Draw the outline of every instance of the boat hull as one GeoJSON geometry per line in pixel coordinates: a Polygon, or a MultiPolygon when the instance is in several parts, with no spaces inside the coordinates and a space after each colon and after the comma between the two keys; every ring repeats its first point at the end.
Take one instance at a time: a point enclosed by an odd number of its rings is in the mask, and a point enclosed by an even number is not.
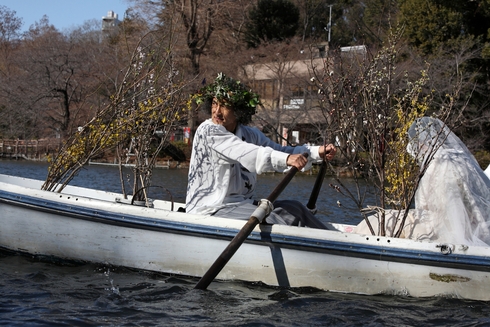
{"type": "MultiPolygon", "coordinates": [[[[244,224],[244,221],[188,214],[171,210],[171,203],[154,200],[154,208],[149,208],[127,204],[118,194],[73,187],[68,187],[63,194],[41,191],[39,182],[0,174],[0,247],[13,251],[35,255],[121,266],[167,273],[199,277],[204,274],[244,224]]],[[[287,287],[313,287],[328,291],[368,294],[402,294],[416,297],[445,296],[490,301],[490,250],[485,247],[471,247],[356,234],[348,232],[349,227],[338,225],[336,230],[320,230],[296,227],[259,225],[218,275],[216,279],[249,281],[287,287]]]]}

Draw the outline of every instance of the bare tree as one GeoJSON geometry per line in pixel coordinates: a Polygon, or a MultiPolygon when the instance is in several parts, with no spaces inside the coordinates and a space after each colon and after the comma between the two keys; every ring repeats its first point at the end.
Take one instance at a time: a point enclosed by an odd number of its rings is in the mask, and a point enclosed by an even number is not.
{"type": "Polygon", "coordinates": [[[161,23],[162,28],[171,28],[174,30],[179,30],[181,26],[188,52],[188,56],[192,69],[193,75],[199,75],[200,71],[200,59],[209,40],[214,29],[214,19],[220,4],[209,0],[186,0],[166,1],[162,0],[153,4],[159,7],[158,17],[161,23]]]}
{"type": "Polygon", "coordinates": [[[20,37],[20,29],[22,25],[22,19],[16,17],[16,13],[4,6],[0,6],[0,118],[2,129],[1,133],[3,137],[19,137],[18,132],[26,130],[19,127],[19,113],[16,106],[18,95],[15,91],[15,81],[22,73],[14,63],[14,59],[19,52],[19,47],[21,42],[20,37]]]}
{"type": "Polygon", "coordinates": [[[43,20],[37,27],[31,28],[22,45],[24,53],[19,59],[18,65],[24,68],[30,78],[20,85],[18,90],[24,94],[24,106],[36,111],[43,119],[45,128],[52,129],[60,138],[68,135],[72,129],[73,118],[81,109],[90,87],[90,80],[83,78],[89,75],[91,59],[86,56],[86,52],[82,45],[77,40],[73,40],[62,34],[49,24],[48,20],[43,20]]]}
{"type": "MultiPolygon", "coordinates": [[[[3,60],[7,59],[12,55],[11,49],[18,43],[20,34],[20,30],[22,26],[22,19],[16,16],[16,12],[10,10],[4,6],[0,6],[0,49],[3,60]]],[[[3,69],[8,68],[6,67],[2,67],[3,69]]]]}
{"type": "Polygon", "coordinates": [[[483,47],[475,37],[470,36],[447,42],[439,48],[435,55],[428,57],[432,68],[429,72],[431,82],[430,86],[434,91],[434,98],[436,105],[443,106],[450,100],[448,95],[459,95],[451,99],[454,103],[455,110],[449,118],[449,124],[454,127],[454,132],[461,136],[470,150],[481,149],[490,143],[490,137],[487,132],[490,125],[490,116],[488,92],[488,83],[481,83],[486,77],[486,72],[473,68],[478,65],[483,47]],[[462,107],[466,110],[461,112],[462,107]]]}

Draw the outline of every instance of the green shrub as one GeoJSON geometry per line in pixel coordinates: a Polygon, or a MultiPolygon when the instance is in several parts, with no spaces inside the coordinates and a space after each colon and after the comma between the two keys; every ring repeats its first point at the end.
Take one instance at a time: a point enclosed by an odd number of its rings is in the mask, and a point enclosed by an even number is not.
{"type": "Polygon", "coordinates": [[[489,166],[490,162],[490,152],[485,150],[483,150],[475,153],[474,156],[480,165],[480,167],[484,170],[489,166]]]}

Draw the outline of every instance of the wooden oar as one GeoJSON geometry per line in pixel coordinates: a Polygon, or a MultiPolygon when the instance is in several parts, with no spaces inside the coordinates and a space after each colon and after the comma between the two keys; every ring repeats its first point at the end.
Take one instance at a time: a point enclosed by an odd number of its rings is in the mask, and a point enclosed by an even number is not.
{"type": "MultiPolygon", "coordinates": [[[[221,254],[196,285],[194,289],[198,289],[205,290],[227,263],[259,222],[258,218],[252,215],[247,222],[232,240],[221,254]]],[[[266,199],[272,203],[273,203],[295,175],[298,170],[297,168],[293,166],[282,181],[278,184],[271,194],[266,199]]],[[[308,155],[302,154],[306,156],[308,155]]]]}
{"type": "Polygon", "coordinates": [[[308,202],[306,206],[307,206],[308,209],[312,210],[316,208],[316,202],[324,180],[327,168],[327,163],[325,159],[323,159],[322,162],[321,166],[316,179],[313,189],[308,202]]]}

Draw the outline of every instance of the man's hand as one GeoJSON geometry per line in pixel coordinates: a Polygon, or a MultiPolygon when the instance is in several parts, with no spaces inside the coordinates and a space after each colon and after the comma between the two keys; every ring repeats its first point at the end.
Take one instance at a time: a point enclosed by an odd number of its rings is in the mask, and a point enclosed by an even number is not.
{"type": "Polygon", "coordinates": [[[319,154],[323,159],[324,155],[327,160],[332,160],[334,157],[337,151],[337,150],[333,144],[327,144],[329,145],[319,147],[319,154]]]}
{"type": "Polygon", "coordinates": [[[308,162],[308,159],[304,156],[301,154],[290,154],[287,159],[287,165],[289,166],[293,166],[300,170],[304,168],[308,162]]]}

